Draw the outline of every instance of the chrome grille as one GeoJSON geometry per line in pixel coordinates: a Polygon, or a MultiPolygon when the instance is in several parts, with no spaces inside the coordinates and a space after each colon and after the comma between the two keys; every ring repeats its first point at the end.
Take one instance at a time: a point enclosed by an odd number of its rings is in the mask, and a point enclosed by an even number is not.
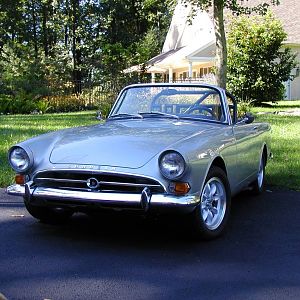
{"type": "Polygon", "coordinates": [[[33,182],[34,186],[57,188],[73,190],[90,191],[112,192],[141,193],[144,188],[148,186],[153,194],[158,193],[164,193],[165,190],[161,184],[155,180],[149,178],[138,176],[118,174],[108,174],[92,172],[68,171],[43,171],[45,172],[40,172],[34,177],[33,182]],[[94,178],[98,181],[99,185],[96,189],[92,189],[87,186],[87,182],[89,178],[94,178]]]}

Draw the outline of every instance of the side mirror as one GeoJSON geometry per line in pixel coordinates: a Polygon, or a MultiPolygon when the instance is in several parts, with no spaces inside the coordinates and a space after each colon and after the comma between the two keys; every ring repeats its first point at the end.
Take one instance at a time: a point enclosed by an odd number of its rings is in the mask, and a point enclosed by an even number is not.
{"type": "Polygon", "coordinates": [[[247,112],[248,113],[245,113],[243,117],[239,119],[237,123],[234,125],[239,125],[248,124],[252,123],[254,121],[254,117],[251,113],[247,112]]]}
{"type": "Polygon", "coordinates": [[[102,115],[101,111],[98,111],[97,114],[96,119],[100,121],[102,120],[102,115]]]}
{"type": "Polygon", "coordinates": [[[246,114],[245,112],[245,116],[244,114],[243,120],[245,124],[249,124],[253,122],[254,120],[254,115],[253,117],[252,113],[247,112],[246,114]]]}

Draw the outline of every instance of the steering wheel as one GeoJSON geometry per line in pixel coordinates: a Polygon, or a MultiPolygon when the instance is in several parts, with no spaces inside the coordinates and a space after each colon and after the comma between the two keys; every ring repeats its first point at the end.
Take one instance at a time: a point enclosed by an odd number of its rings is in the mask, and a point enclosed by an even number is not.
{"type": "MultiPolygon", "coordinates": [[[[199,111],[199,113],[200,115],[202,111],[205,112],[207,112],[209,115],[208,116],[216,120],[218,120],[218,118],[215,112],[212,110],[204,106],[193,106],[191,107],[184,112],[184,114],[191,114],[195,111],[199,111]]],[[[205,116],[207,116],[207,114],[202,114],[205,116]]]]}

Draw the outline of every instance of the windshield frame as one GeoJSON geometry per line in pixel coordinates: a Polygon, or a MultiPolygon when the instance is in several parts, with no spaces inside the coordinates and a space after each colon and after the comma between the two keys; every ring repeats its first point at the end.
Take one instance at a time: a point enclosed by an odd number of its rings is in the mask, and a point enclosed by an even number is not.
{"type": "MultiPolygon", "coordinates": [[[[224,93],[223,89],[217,87],[212,85],[207,84],[195,83],[147,83],[145,84],[135,84],[127,86],[123,89],[122,89],[117,98],[108,116],[108,120],[112,120],[113,115],[118,114],[118,111],[121,106],[126,95],[128,90],[136,88],[166,87],[174,88],[179,87],[187,87],[212,89],[219,95],[221,107],[224,116],[224,120],[210,120],[203,118],[192,117],[191,115],[183,116],[179,116],[176,114],[173,115],[179,120],[186,120],[215,123],[220,124],[225,124],[227,125],[231,123],[228,117],[228,109],[224,100],[224,93]]],[[[159,117],[164,118],[163,114],[159,117]]],[[[120,118],[116,118],[116,120],[120,120],[120,118]]],[[[155,97],[158,95],[154,96],[155,97]]],[[[158,117],[160,116],[155,116],[158,117]]]]}

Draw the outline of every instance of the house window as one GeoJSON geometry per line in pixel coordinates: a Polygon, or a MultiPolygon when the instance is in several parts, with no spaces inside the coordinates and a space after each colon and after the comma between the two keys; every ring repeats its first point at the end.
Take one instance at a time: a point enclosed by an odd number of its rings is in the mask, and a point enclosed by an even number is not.
{"type": "Polygon", "coordinates": [[[203,67],[205,68],[200,68],[199,70],[199,74],[200,78],[206,75],[211,73],[212,71],[212,67],[203,67]]]}
{"type": "Polygon", "coordinates": [[[196,78],[197,77],[197,73],[195,72],[193,72],[193,78],[196,78]]]}
{"type": "Polygon", "coordinates": [[[200,78],[203,77],[203,68],[200,68],[199,72],[199,76],[200,78]]]}

